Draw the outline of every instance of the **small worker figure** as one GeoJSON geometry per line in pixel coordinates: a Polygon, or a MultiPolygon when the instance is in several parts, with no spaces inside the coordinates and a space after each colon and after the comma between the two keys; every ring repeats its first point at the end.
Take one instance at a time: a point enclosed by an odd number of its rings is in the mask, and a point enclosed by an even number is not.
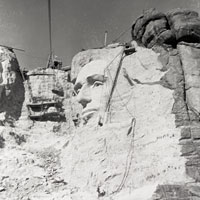
{"type": "Polygon", "coordinates": [[[51,67],[53,69],[61,69],[62,65],[62,63],[58,58],[56,55],[53,59],[51,67]]]}

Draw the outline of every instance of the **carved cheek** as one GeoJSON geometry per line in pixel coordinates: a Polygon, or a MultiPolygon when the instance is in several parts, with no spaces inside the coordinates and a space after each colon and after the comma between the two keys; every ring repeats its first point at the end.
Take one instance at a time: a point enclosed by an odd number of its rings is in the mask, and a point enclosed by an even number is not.
{"type": "Polygon", "coordinates": [[[100,85],[97,87],[91,87],[91,91],[92,101],[97,103],[101,101],[104,101],[105,97],[105,93],[106,91],[104,89],[104,85],[100,85]]]}

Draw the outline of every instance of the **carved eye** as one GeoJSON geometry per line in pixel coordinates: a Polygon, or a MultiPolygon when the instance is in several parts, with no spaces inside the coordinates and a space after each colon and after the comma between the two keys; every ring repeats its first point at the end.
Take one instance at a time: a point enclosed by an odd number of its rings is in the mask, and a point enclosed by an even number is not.
{"type": "Polygon", "coordinates": [[[73,96],[77,96],[80,91],[80,89],[76,89],[78,90],[73,90],[72,95],[73,96]]]}
{"type": "Polygon", "coordinates": [[[77,95],[76,91],[73,91],[72,94],[72,96],[77,96],[77,95]]]}
{"type": "Polygon", "coordinates": [[[101,85],[103,85],[103,83],[99,81],[95,81],[93,85],[93,87],[97,87],[101,85]]]}

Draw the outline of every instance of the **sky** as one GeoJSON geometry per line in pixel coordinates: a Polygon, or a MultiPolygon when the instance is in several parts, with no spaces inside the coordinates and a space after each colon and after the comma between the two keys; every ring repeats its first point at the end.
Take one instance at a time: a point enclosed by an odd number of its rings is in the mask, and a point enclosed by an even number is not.
{"type": "MultiPolygon", "coordinates": [[[[124,31],[128,29],[143,11],[149,8],[155,8],[160,11],[165,12],[175,8],[186,8],[198,11],[200,14],[200,0],[51,0],[52,24],[52,41],[53,51],[62,61],[64,66],[70,65],[73,56],[83,49],[88,49],[103,46],[104,40],[104,35],[105,31],[108,31],[108,43],[110,43],[114,40],[124,31]]],[[[32,69],[46,66],[49,53],[48,12],[48,0],[0,0],[0,45],[5,45],[25,50],[25,52],[15,50],[19,63],[21,68],[32,69]]],[[[131,37],[130,31],[128,31],[119,41],[130,41],[131,37]]]]}

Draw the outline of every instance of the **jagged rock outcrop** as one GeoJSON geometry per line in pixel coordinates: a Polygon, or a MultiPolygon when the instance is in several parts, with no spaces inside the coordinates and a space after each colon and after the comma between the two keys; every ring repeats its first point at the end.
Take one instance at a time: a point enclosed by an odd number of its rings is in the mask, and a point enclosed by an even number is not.
{"type": "MultiPolygon", "coordinates": [[[[199,114],[200,113],[199,106],[200,99],[199,90],[199,61],[200,23],[200,19],[197,12],[186,10],[177,9],[169,12],[164,16],[168,29],[172,33],[168,41],[159,39],[161,35],[158,31],[149,31],[152,30],[156,30],[161,27],[163,23],[157,19],[148,16],[150,16],[157,12],[153,9],[144,13],[144,15],[140,18],[149,18],[148,22],[143,26],[140,25],[137,20],[133,26],[132,33],[133,38],[136,36],[135,27],[139,26],[138,30],[145,30],[139,39],[137,38],[143,45],[149,48],[152,47],[154,51],[160,54],[159,59],[163,65],[163,69],[166,73],[160,80],[163,86],[173,90],[174,103],[172,111],[175,115],[175,120],[176,126],[181,128],[181,134],[180,141],[182,156],[184,156],[187,160],[185,164],[186,174],[193,178],[195,182],[199,182],[199,163],[200,159],[199,154],[199,119],[200,121],[199,114]],[[145,40],[147,32],[150,40],[145,40]]],[[[161,186],[169,192],[173,191],[176,186],[161,186]]],[[[183,192],[178,191],[176,198],[181,198],[183,192]]],[[[170,199],[170,195],[161,195],[161,199],[164,198],[170,199]]],[[[199,184],[195,186],[198,192],[199,190],[199,184]]],[[[189,192],[186,196],[189,198],[195,198],[190,196],[189,192]]],[[[188,188],[180,187],[180,189],[188,190],[188,188]]],[[[162,33],[167,31],[163,29],[162,33]]],[[[163,20],[163,16],[159,18],[163,20]]]]}
{"type": "Polygon", "coordinates": [[[0,47],[0,111],[1,119],[0,119],[3,123],[6,122],[12,123],[16,120],[21,116],[21,112],[22,106],[24,99],[24,89],[23,80],[20,71],[18,62],[16,57],[14,53],[11,49],[7,49],[6,47],[0,47]]]}
{"type": "Polygon", "coordinates": [[[165,14],[158,11],[154,9],[151,9],[144,12],[142,16],[138,18],[132,27],[132,38],[138,40],[145,46],[149,48],[153,47],[155,44],[176,46],[177,42],[183,41],[188,42],[200,42],[200,19],[197,12],[188,10],[176,9],[165,14]]]}
{"type": "Polygon", "coordinates": [[[169,25],[171,30],[175,33],[176,39],[178,42],[182,41],[195,43],[196,42],[200,42],[200,19],[197,12],[189,10],[184,10],[178,9],[167,13],[167,17],[169,25]]]}

